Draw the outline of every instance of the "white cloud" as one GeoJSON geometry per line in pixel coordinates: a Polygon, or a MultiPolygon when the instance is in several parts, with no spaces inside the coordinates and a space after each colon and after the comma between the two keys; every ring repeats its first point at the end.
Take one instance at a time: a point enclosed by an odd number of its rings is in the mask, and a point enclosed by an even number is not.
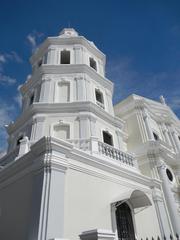
{"type": "Polygon", "coordinates": [[[6,58],[5,55],[1,54],[0,55],[0,62],[1,64],[6,62],[6,58]]]}
{"type": "Polygon", "coordinates": [[[0,53],[0,64],[4,64],[8,62],[9,61],[13,61],[18,63],[22,63],[23,62],[22,58],[18,55],[19,54],[14,51],[9,52],[11,53],[0,53]]]}
{"type": "Polygon", "coordinates": [[[28,34],[27,36],[27,40],[31,47],[32,52],[33,52],[37,49],[39,42],[39,41],[44,35],[43,33],[39,32],[38,33],[35,29],[33,32],[28,34]]]}
{"type": "Polygon", "coordinates": [[[167,104],[175,111],[180,114],[180,99],[179,95],[180,81],[179,82],[180,76],[180,72],[178,69],[172,72],[168,71],[156,72],[144,72],[136,69],[134,63],[133,58],[128,58],[124,57],[126,58],[121,58],[110,62],[107,67],[107,74],[109,78],[113,81],[115,85],[114,92],[114,102],[116,103],[121,100],[125,98],[129,95],[133,93],[141,95],[155,100],[159,100],[159,95],[163,95],[166,99],[167,104]]]}
{"type": "Polygon", "coordinates": [[[13,51],[9,53],[0,53],[0,84],[3,85],[12,85],[16,83],[16,79],[5,74],[4,73],[4,65],[8,63],[10,61],[12,61],[18,63],[22,63],[23,61],[19,55],[14,51],[13,51]]]}
{"type": "Polygon", "coordinates": [[[0,74],[0,84],[3,85],[13,85],[17,82],[16,79],[9,76],[5,75],[1,73],[0,74]]]}
{"type": "Polygon", "coordinates": [[[7,140],[7,135],[4,125],[9,124],[12,120],[13,113],[15,110],[15,109],[14,105],[8,105],[8,104],[4,102],[0,99],[0,144],[1,142],[0,147],[0,156],[5,150],[3,149],[5,149],[7,145],[6,138],[7,140]]]}
{"type": "Polygon", "coordinates": [[[20,108],[21,108],[22,104],[22,96],[20,92],[20,87],[23,85],[19,85],[17,89],[18,90],[18,94],[14,97],[15,102],[17,103],[20,108]]]}

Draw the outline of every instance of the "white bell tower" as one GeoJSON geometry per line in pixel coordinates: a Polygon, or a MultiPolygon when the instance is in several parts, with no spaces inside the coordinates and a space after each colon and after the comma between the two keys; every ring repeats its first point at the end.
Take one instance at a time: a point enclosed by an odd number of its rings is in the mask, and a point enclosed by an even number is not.
{"type": "Polygon", "coordinates": [[[113,83],[105,77],[105,67],[106,57],[94,44],[78,34],[73,28],[66,28],[61,31],[59,36],[55,37],[48,37],[36,51],[30,59],[32,66],[32,75],[21,88],[23,102],[22,113],[15,123],[11,124],[8,128],[9,138],[9,151],[12,151],[20,142],[20,140],[26,135],[32,144],[44,136],[52,136],[63,140],[67,140],[74,144],[80,148],[86,149],[90,143],[90,138],[94,137],[98,140],[109,144],[119,149],[126,150],[126,145],[123,141],[125,134],[122,130],[123,126],[123,121],[117,119],[114,115],[112,100],[113,88],[113,83]]]}

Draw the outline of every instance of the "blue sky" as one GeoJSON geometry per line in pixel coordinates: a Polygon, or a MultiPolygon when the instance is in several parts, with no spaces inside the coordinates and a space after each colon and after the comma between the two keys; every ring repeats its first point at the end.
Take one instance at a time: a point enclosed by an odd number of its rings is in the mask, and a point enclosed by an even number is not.
{"type": "Polygon", "coordinates": [[[92,40],[107,56],[107,77],[115,83],[114,103],[134,93],[158,100],[160,95],[164,95],[168,104],[172,107],[178,116],[180,116],[180,98],[179,94],[180,80],[180,1],[172,0],[125,0],[95,0],[88,1],[84,0],[69,0],[33,1],[8,0],[1,1],[0,14],[0,29],[1,33],[0,42],[0,151],[6,146],[5,142],[6,134],[3,126],[16,118],[20,111],[20,99],[18,90],[18,86],[22,84],[31,72],[31,68],[29,62],[29,58],[35,48],[48,36],[54,36],[58,34],[60,30],[69,25],[77,30],[80,35],[84,35],[88,40],[92,40]]]}

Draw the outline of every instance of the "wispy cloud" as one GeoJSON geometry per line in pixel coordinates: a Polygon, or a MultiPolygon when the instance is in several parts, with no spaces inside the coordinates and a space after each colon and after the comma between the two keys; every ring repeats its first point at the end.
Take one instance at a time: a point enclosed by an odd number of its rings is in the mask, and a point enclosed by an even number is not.
{"type": "Polygon", "coordinates": [[[145,96],[153,99],[158,100],[159,96],[162,95],[167,99],[167,104],[169,104],[176,112],[180,111],[180,98],[179,93],[180,83],[179,78],[180,80],[180,72],[178,69],[173,72],[164,71],[160,72],[145,72],[136,70],[134,63],[134,58],[120,58],[120,59],[109,62],[107,69],[108,78],[113,81],[115,85],[114,92],[114,101],[115,103],[121,100],[129,95],[133,93],[145,96]]]}
{"type": "Polygon", "coordinates": [[[21,108],[22,104],[22,96],[20,92],[20,87],[23,85],[19,85],[17,89],[18,93],[17,94],[14,98],[15,102],[17,103],[20,108],[21,108]]]}
{"type": "Polygon", "coordinates": [[[17,82],[16,79],[9,76],[5,75],[1,73],[0,74],[0,84],[3,85],[8,84],[9,85],[13,85],[17,82]]]}
{"type": "Polygon", "coordinates": [[[0,100],[0,156],[2,152],[3,153],[5,148],[7,144],[6,142],[7,134],[4,126],[5,124],[9,124],[11,122],[16,108],[15,107],[13,104],[11,105],[8,104],[1,99],[0,100]]]}
{"type": "Polygon", "coordinates": [[[44,34],[35,30],[34,31],[28,34],[27,36],[27,40],[31,48],[31,51],[34,52],[37,48],[41,39],[44,37],[44,34]]]}
{"type": "Polygon", "coordinates": [[[8,75],[4,73],[4,67],[6,63],[7,65],[10,61],[18,63],[22,63],[23,61],[21,57],[14,51],[9,52],[11,53],[0,53],[0,84],[3,85],[12,85],[16,83],[16,79],[15,78],[8,75]]]}

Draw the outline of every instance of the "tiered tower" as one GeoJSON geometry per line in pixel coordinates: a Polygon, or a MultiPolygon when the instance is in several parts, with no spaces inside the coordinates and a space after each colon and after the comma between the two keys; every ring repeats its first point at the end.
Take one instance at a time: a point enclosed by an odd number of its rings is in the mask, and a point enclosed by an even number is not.
{"type": "Polygon", "coordinates": [[[21,88],[23,107],[23,112],[16,122],[12,124],[8,127],[9,139],[9,147],[8,152],[16,148],[20,141],[24,136],[28,137],[31,143],[35,142],[44,136],[51,136],[66,140],[81,148],[89,150],[90,137],[95,137],[100,141],[104,142],[122,150],[126,151],[126,144],[124,141],[126,135],[123,131],[123,122],[114,116],[113,106],[112,102],[113,86],[112,82],[105,78],[105,56],[94,44],[78,34],[74,29],[69,28],[61,31],[59,36],[55,37],[48,37],[44,43],[38,48],[31,58],[32,69],[33,69],[32,75],[21,88]]]}
{"type": "MultiPolygon", "coordinates": [[[[58,37],[48,37],[36,51],[31,58],[32,74],[21,88],[22,98],[22,112],[19,118],[8,126],[9,142],[8,152],[0,161],[0,239],[10,240],[14,239],[23,240],[79,240],[100,240],[105,239],[109,240],[126,239],[160,239],[173,233],[159,179],[152,179],[145,176],[140,173],[136,160],[133,155],[127,152],[127,141],[129,141],[124,121],[114,115],[112,100],[113,88],[113,83],[105,77],[105,56],[94,44],[78,34],[74,29],[69,28],[63,30],[58,37]]],[[[136,136],[132,139],[136,140],[136,136]]]]}

